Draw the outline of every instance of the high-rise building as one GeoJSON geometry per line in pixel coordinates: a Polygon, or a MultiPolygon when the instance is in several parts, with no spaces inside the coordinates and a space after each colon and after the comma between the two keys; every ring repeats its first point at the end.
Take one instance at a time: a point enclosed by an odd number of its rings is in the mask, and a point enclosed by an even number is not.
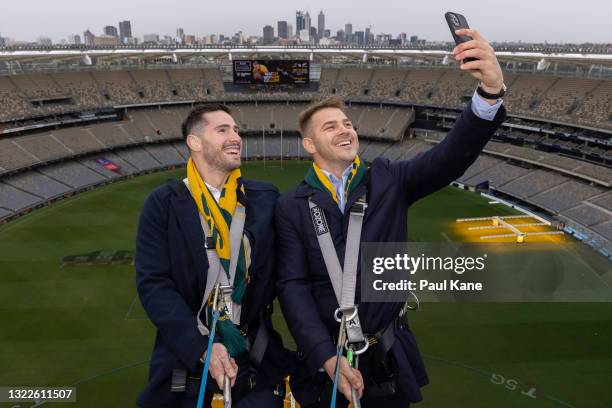
{"type": "Polygon", "coordinates": [[[304,19],[304,14],[303,12],[298,10],[297,12],[296,10],[296,24],[295,28],[297,34],[298,33],[306,27],[304,19]]]}
{"type": "Polygon", "coordinates": [[[182,28],[177,28],[176,31],[176,39],[178,43],[183,43],[185,42],[185,38],[184,29],[182,28]]]}
{"type": "Polygon", "coordinates": [[[277,32],[279,39],[287,39],[288,37],[287,25],[287,21],[278,21],[277,24],[277,32]]]}
{"type": "Polygon", "coordinates": [[[287,38],[291,39],[292,38],[294,37],[293,25],[289,24],[287,24],[287,38]]]}
{"type": "Polygon", "coordinates": [[[366,27],[364,37],[364,43],[365,45],[369,45],[373,42],[371,38],[371,31],[370,27],[366,27]]]}
{"type": "Polygon", "coordinates": [[[345,28],[344,32],[345,40],[346,43],[351,43],[353,42],[352,33],[352,25],[351,23],[347,23],[346,25],[345,23],[345,28]]]}
{"type": "Polygon", "coordinates": [[[316,28],[311,26],[309,31],[310,41],[312,42],[316,42],[317,36],[317,32],[316,28]]]}
{"type": "Polygon", "coordinates": [[[305,29],[298,31],[298,36],[300,41],[305,43],[309,43],[310,41],[310,31],[306,29],[305,29]]]}
{"type": "Polygon", "coordinates": [[[317,39],[323,38],[325,33],[325,16],[322,10],[318,15],[317,35],[317,39]]]}
{"type": "Polygon", "coordinates": [[[155,43],[159,42],[159,35],[155,33],[150,33],[152,34],[145,34],[143,37],[143,42],[146,43],[155,43]]]}
{"type": "Polygon", "coordinates": [[[407,34],[405,33],[400,33],[398,36],[398,40],[400,40],[400,44],[403,45],[407,43],[407,34]]]}
{"type": "Polygon", "coordinates": [[[108,36],[119,37],[117,28],[113,26],[105,26],[103,32],[104,30],[104,35],[108,36]]]}
{"type": "Polygon", "coordinates": [[[362,31],[356,31],[353,38],[355,43],[356,43],[359,45],[363,45],[365,44],[365,40],[364,32],[362,31]]]}
{"type": "Polygon", "coordinates": [[[132,35],[131,22],[126,20],[127,21],[123,21],[119,22],[119,36],[122,44],[123,43],[128,43],[130,38],[132,38],[132,35]]]}
{"type": "Polygon", "coordinates": [[[413,44],[417,44],[418,42],[418,35],[413,35],[411,36],[410,37],[410,43],[413,44]]]}
{"type": "Polygon", "coordinates": [[[192,45],[196,43],[196,39],[195,35],[185,35],[184,38],[184,43],[192,45]]]}
{"type": "Polygon", "coordinates": [[[309,14],[307,11],[304,16],[304,25],[303,29],[307,30],[310,32],[311,23],[311,19],[309,14]]]}
{"type": "Polygon", "coordinates": [[[81,43],[81,41],[80,36],[75,34],[76,35],[69,35],[67,38],[68,45],[69,44],[76,45],[80,45],[81,43]]]}
{"type": "Polygon", "coordinates": [[[323,37],[326,38],[330,38],[331,36],[331,31],[330,29],[326,29],[325,28],[323,37]]]}
{"type": "Polygon", "coordinates": [[[84,43],[86,46],[90,46],[94,45],[94,35],[88,28],[83,34],[84,43]]]}
{"type": "Polygon", "coordinates": [[[114,46],[119,44],[119,39],[117,36],[107,35],[101,35],[99,36],[95,36],[93,40],[93,44],[95,45],[106,46],[114,46]]]}
{"type": "Polygon", "coordinates": [[[265,25],[263,29],[263,44],[265,45],[269,45],[273,43],[274,41],[274,30],[272,26],[268,25],[265,25]]]}
{"type": "Polygon", "coordinates": [[[345,34],[343,30],[338,30],[336,36],[336,40],[339,42],[344,42],[345,38],[345,34]]]}

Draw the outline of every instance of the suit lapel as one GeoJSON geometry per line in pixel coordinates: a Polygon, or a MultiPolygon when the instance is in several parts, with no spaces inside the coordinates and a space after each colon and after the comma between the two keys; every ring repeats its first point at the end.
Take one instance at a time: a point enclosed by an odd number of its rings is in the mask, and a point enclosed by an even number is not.
{"type": "Polygon", "coordinates": [[[186,186],[184,191],[172,198],[171,202],[180,226],[186,239],[188,248],[197,271],[201,271],[198,275],[198,280],[200,287],[200,291],[203,293],[209,266],[204,246],[204,238],[199,214],[196,206],[186,186]]]}
{"type": "Polygon", "coordinates": [[[328,192],[324,192],[311,186],[304,182],[298,186],[296,193],[296,197],[303,197],[307,198],[310,197],[314,203],[324,209],[329,216],[342,219],[342,213],[338,206],[328,192]]]}

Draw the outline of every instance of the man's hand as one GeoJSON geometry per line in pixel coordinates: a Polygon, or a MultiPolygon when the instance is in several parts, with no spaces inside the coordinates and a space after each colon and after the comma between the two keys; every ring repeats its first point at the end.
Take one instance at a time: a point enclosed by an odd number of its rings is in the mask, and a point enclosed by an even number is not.
{"type": "MultiPolygon", "coordinates": [[[[226,374],[229,377],[232,387],[234,386],[238,370],[238,367],[234,359],[230,357],[225,347],[222,343],[213,343],[212,352],[210,359],[209,371],[211,376],[215,379],[220,389],[223,389],[224,385],[224,378],[226,374]]],[[[205,358],[207,353],[203,353],[203,361],[205,358]]]]}
{"type": "MultiPolygon", "coordinates": [[[[339,366],[339,378],[338,389],[345,397],[350,402],[352,402],[351,389],[354,388],[356,389],[360,398],[362,396],[364,388],[364,383],[360,371],[351,367],[350,366],[347,359],[342,355],[339,366]]],[[[332,380],[334,379],[336,360],[335,356],[326,361],[323,366],[323,367],[332,380]]]]}
{"type": "Polygon", "coordinates": [[[482,89],[489,93],[495,94],[500,92],[503,86],[504,81],[502,71],[493,49],[486,39],[479,34],[476,30],[470,29],[461,29],[454,32],[458,35],[470,36],[472,40],[460,44],[456,46],[453,52],[457,61],[462,61],[467,58],[476,58],[479,60],[462,63],[460,69],[470,71],[472,76],[480,80],[482,89]]]}

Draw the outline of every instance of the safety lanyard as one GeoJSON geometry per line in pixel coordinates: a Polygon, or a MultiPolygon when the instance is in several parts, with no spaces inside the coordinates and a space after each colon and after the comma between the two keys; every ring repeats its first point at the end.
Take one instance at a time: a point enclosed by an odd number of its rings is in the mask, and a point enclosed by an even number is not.
{"type": "Polygon", "coordinates": [[[364,215],[367,204],[364,195],[351,206],[344,259],[344,267],[341,267],[339,259],[336,252],[323,209],[317,205],[309,198],[309,206],[314,227],[323,257],[339,306],[334,313],[334,318],[341,323],[343,317],[346,325],[347,344],[355,345],[360,344],[360,348],[353,349],[355,354],[360,354],[366,351],[368,347],[368,342],[364,335],[360,324],[357,305],[355,303],[355,295],[357,283],[357,270],[359,250],[364,215]]]}
{"type": "MultiPolygon", "coordinates": [[[[200,218],[205,237],[205,246],[209,267],[207,275],[207,280],[201,307],[197,315],[197,327],[202,335],[209,335],[209,330],[201,320],[200,315],[208,303],[208,299],[214,288],[216,283],[219,282],[221,286],[233,288],[235,272],[237,266],[245,222],[246,216],[245,207],[241,206],[236,206],[230,227],[230,258],[229,277],[224,273],[222,273],[223,268],[215,248],[215,244],[207,224],[200,215],[200,218]]],[[[223,304],[225,308],[225,312],[235,323],[239,321],[240,311],[240,306],[231,301],[231,291],[225,291],[223,295],[223,304]]]]}

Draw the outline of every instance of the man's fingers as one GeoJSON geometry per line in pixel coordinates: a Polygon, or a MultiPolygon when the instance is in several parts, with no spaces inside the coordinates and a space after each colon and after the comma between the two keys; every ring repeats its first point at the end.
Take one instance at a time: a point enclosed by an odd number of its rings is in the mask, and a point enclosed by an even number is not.
{"type": "Polygon", "coordinates": [[[474,49],[470,49],[460,53],[455,56],[456,60],[461,61],[470,57],[475,58],[482,60],[487,58],[488,56],[487,52],[481,49],[475,48],[474,49]]]}
{"type": "Polygon", "coordinates": [[[478,31],[473,29],[460,29],[455,31],[456,36],[457,35],[465,35],[470,37],[474,39],[475,40],[486,41],[478,31]]]}
{"type": "Polygon", "coordinates": [[[453,49],[453,54],[457,55],[462,52],[473,49],[480,49],[494,53],[493,48],[488,43],[481,41],[476,40],[472,40],[458,45],[453,49]]]}
{"type": "Polygon", "coordinates": [[[226,355],[226,358],[222,358],[220,359],[223,367],[224,373],[226,375],[232,380],[236,379],[237,371],[231,363],[229,358],[226,355]]]}
{"type": "Polygon", "coordinates": [[[356,388],[358,392],[360,397],[362,396],[364,390],[364,386],[365,384],[363,380],[363,378],[360,371],[357,369],[352,369],[354,373],[358,378],[358,384],[360,384],[361,385],[354,388],[356,388]]]}
{"type": "Polygon", "coordinates": [[[486,61],[480,60],[475,60],[477,61],[472,61],[461,64],[460,69],[469,71],[473,70],[477,70],[481,71],[485,68],[486,64],[486,61]]]}
{"type": "Polygon", "coordinates": [[[218,386],[222,391],[224,387],[224,379],[225,375],[223,371],[224,370],[219,370],[214,377],[217,383],[218,386]]]}
{"type": "Polygon", "coordinates": [[[342,373],[353,388],[358,389],[363,386],[363,381],[360,372],[350,367],[347,362],[345,366],[343,363],[342,373]]]}
{"type": "Polygon", "coordinates": [[[352,388],[350,383],[347,378],[343,375],[341,374],[340,376],[339,383],[338,387],[340,392],[342,393],[349,402],[352,402],[352,388]]]}

